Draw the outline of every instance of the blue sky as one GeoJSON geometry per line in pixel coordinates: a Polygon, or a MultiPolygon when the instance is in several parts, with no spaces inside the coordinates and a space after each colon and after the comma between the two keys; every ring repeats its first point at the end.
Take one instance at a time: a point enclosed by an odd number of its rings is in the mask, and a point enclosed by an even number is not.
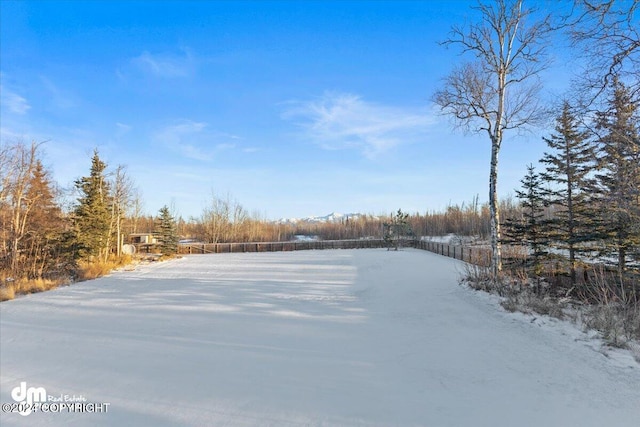
{"type": "MultiPolygon", "coordinates": [[[[1,0],[0,60],[1,86],[0,130],[2,141],[43,141],[44,158],[58,183],[69,188],[74,180],[88,173],[92,151],[95,147],[112,169],[122,163],[141,191],[146,212],[154,215],[165,204],[173,204],[182,217],[199,216],[213,194],[230,194],[246,208],[271,219],[343,212],[388,213],[401,208],[412,213],[443,209],[449,203],[469,202],[477,193],[482,201],[487,201],[489,146],[488,137],[453,131],[449,119],[441,115],[429,99],[454,64],[462,60],[456,52],[440,46],[451,26],[475,18],[469,1],[280,2],[22,1],[1,0]]],[[[538,161],[545,148],[540,136],[549,133],[545,128],[523,135],[507,134],[501,153],[499,192],[503,198],[517,188],[528,163],[538,161]]],[[[567,88],[569,66],[564,52],[552,52],[560,61],[543,76],[547,95],[554,99],[567,88]]]]}

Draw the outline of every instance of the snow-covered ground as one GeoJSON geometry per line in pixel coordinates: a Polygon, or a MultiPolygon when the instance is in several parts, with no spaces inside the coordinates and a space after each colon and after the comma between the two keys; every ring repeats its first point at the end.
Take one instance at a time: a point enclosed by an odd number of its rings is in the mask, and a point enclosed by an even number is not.
{"type": "Polygon", "coordinates": [[[0,401],[13,402],[11,391],[25,381],[25,388],[42,387],[48,396],[90,403],[109,403],[107,413],[62,413],[2,414],[1,426],[385,426],[639,426],[640,414],[640,367],[625,351],[603,351],[597,343],[567,323],[504,312],[493,297],[456,285],[460,262],[424,251],[328,250],[273,253],[199,255],[168,262],[141,266],[104,278],[0,304],[0,401]]]}

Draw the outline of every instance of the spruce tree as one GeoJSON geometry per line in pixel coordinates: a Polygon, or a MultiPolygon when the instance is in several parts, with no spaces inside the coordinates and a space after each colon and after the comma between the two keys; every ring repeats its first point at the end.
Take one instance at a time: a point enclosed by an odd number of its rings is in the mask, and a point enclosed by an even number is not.
{"type": "Polygon", "coordinates": [[[579,129],[578,120],[572,113],[569,103],[564,101],[561,115],[556,118],[555,132],[548,138],[543,138],[551,151],[544,154],[541,163],[546,164],[546,170],[540,174],[541,178],[548,183],[555,184],[550,192],[550,202],[555,209],[551,224],[554,234],[554,245],[568,252],[570,269],[570,275],[572,283],[576,283],[576,253],[585,248],[585,243],[594,240],[593,227],[595,214],[589,203],[589,193],[585,190],[589,187],[590,179],[589,174],[593,168],[593,145],[588,139],[588,133],[579,129]]]}
{"type": "Polygon", "coordinates": [[[75,181],[76,188],[80,193],[73,217],[77,246],[78,257],[92,261],[97,258],[106,260],[109,252],[110,223],[109,196],[109,189],[105,174],[106,165],[100,158],[96,148],[92,160],[90,175],[75,181]]]}
{"type": "Polygon", "coordinates": [[[637,255],[640,244],[640,230],[638,226],[640,222],[640,136],[638,106],[632,99],[628,90],[621,82],[615,80],[607,111],[599,112],[596,118],[596,143],[598,144],[596,181],[594,187],[599,203],[602,220],[599,230],[604,243],[603,254],[617,257],[617,265],[621,278],[627,267],[627,256],[637,255]]]}
{"type": "Polygon", "coordinates": [[[66,231],[67,225],[60,208],[56,201],[56,190],[49,173],[38,158],[31,176],[26,198],[31,201],[30,214],[26,223],[27,235],[23,244],[22,252],[27,254],[29,263],[25,270],[30,278],[40,278],[46,273],[58,269],[62,266],[68,266],[72,261],[70,254],[62,250],[63,233],[66,231]]]}
{"type": "Polygon", "coordinates": [[[522,205],[522,220],[508,220],[505,224],[506,242],[524,244],[529,250],[529,256],[525,264],[527,268],[535,277],[539,277],[543,271],[543,262],[547,258],[550,239],[549,222],[545,218],[544,210],[548,203],[540,175],[535,172],[533,165],[528,165],[527,174],[521,181],[522,185],[522,190],[516,190],[516,194],[522,205]]]}
{"type": "Polygon", "coordinates": [[[176,254],[178,247],[178,241],[176,221],[171,214],[168,207],[165,205],[160,209],[158,217],[156,221],[156,227],[155,234],[160,246],[161,255],[170,256],[176,254]]]}
{"type": "Polygon", "coordinates": [[[383,224],[384,230],[384,239],[389,251],[392,247],[397,251],[401,243],[401,238],[413,237],[413,233],[408,222],[409,213],[403,213],[400,208],[396,213],[391,215],[391,222],[383,224]]]}

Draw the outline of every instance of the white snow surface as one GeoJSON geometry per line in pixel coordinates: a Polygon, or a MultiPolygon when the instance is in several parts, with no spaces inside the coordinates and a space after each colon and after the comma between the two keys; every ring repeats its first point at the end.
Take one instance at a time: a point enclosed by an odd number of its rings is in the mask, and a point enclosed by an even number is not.
{"type": "Polygon", "coordinates": [[[108,413],[63,413],[1,414],[0,426],[528,426],[640,426],[640,367],[626,351],[603,350],[599,342],[565,322],[504,312],[495,298],[458,285],[460,262],[427,252],[409,249],[404,251],[368,250],[337,250],[189,256],[178,260],[141,266],[96,280],[0,303],[0,401],[12,403],[11,390],[23,381],[34,387],[44,387],[49,396],[82,395],[89,402],[110,402],[108,413]]]}

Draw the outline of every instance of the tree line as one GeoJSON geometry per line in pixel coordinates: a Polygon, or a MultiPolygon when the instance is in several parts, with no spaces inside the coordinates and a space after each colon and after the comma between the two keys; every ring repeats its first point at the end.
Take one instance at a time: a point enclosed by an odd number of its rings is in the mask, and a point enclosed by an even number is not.
{"type": "Polygon", "coordinates": [[[506,242],[526,245],[530,249],[529,272],[538,277],[549,259],[564,254],[568,260],[568,273],[572,285],[576,283],[576,269],[581,260],[604,262],[615,266],[619,283],[634,279],[640,264],[640,118],[638,102],[632,100],[630,88],[615,79],[609,93],[606,109],[597,113],[591,126],[585,126],[585,120],[577,116],[569,102],[565,101],[556,121],[554,132],[544,139],[549,149],[539,161],[545,168],[539,173],[531,164],[517,194],[522,206],[521,215],[506,222],[506,242]]]}
{"type": "Polygon", "coordinates": [[[624,345],[625,338],[640,338],[640,120],[638,109],[640,101],[640,27],[637,15],[640,0],[579,0],[556,4],[557,10],[547,13],[537,8],[536,3],[523,0],[480,1],[474,8],[477,18],[462,26],[454,26],[444,44],[458,48],[463,61],[454,67],[433,97],[434,102],[463,129],[487,136],[492,154],[489,166],[489,208],[491,265],[487,272],[478,268],[468,270],[467,281],[474,287],[496,291],[508,297],[505,307],[544,314],[562,313],[561,301],[572,300],[593,305],[586,313],[586,326],[601,330],[609,343],[624,345]],[[505,134],[522,131],[545,123],[550,115],[555,119],[554,130],[545,139],[548,149],[540,161],[544,169],[539,173],[531,163],[517,193],[522,214],[504,219],[497,193],[499,155],[505,134]],[[554,105],[541,97],[543,76],[549,66],[549,47],[564,41],[585,70],[575,74],[561,105],[554,105]],[[510,255],[503,254],[503,244],[509,244],[510,255]],[[503,274],[503,258],[507,263],[509,274],[503,274]],[[523,249],[517,258],[513,246],[523,249]]]}
{"type": "MultiPolygon", "coordinates": [[[[477,3],[479,22],[455,27],[444,44],[459,47],[467,60],[454,68],[432,100],[464,128],[486,134],[491,142],[488,204],[480,205],[476,197],[471,203],[446,207],[444,212],[413,213],[405,219],[416,235],[464,234],[488,238],[492,244],[492,276],[497,279],[502,269],[501,244],[518,242],[528,246],[533,255],[533,271],[549,254],[566,252],[569,262],[568,273],[574,282],[580,257],[596,254],[604,259],[614,259],[621,278],[629,272],[629,263],[637,262],[639,216],[638,159],[638,103],[640,99],[640,41],[635,13],[639,0],[594,2],[577,0],[572,14],[554,16],[525,6],[523,0],[497,0],[477,3]],[[555,117],[555,129],[546,139],[550,151],[541,161],[545,168],[540,174],[532,166],[517,195],[520,202],[497,198],[498,157],[504,133],[542,124],[551,109],[555,117]],[[577,78],[563,105],[554,107],[540,101],[541,73],[548,67],[548,44],[559,33],[568,34],[571,45],[593,66],[577,78]]],[[[284,224],[266,220],[255,213],[249,213],[234,198],[214,195],[199,217],[183,219],[165,205],[157,215],[144,215],[142,198],[123,165],[111,170],[95,150],[88,175],[74,182],[70,209],[61,204],[62,189],[51,179],[51,173],[43,164],[39,143],[3,142],[0,146],[0,277],[1,281],[76,276],[83,267],[121,261],[126,235],[137,232],[155,232],[164,255],[172,255],[180,237],[205,242],[287,241],[297,234],[316,235],[323,239],[382,238],[390,215],[365,215],[334,223],[312,224],[284,224]]]]}
{"type": "Polygon", "coordinates": [[[41,144],[17,142],[0,145],[0,278],[3,284],[20,280],[33,280],[44,279],[63,280],[76,277],[84,267],[117,263],[127,259],[122,250],[129,234],[138,232],[153,233],[159,242],[158,249],[165,255],[176,254],[179,235],[195,235],[211,241],[222,241],[241,237],[247,239],[258,238],[257,226],[260,222],[248,216],[240,206],[224,200],[215,199],[214,208],[206,209],[200,221],[187,222],[175,216],[166,205],[154,216],[144,215],[140,193],[127,172],[126,166],[120,165],[111,171],[95,149],[88,174],[76,180],[72,189],[65,191],[51,178],[51,173],[43,164],[41,144]],[[63,209],[64,196],[74,199],[71,208],[63,209]]]}
{"type": "MultiPolygon", "coordinates": [[[[605,131],[614,131],[613,127],[605,124],[605,117],[615,113],[615,109],[622,108],[634,109],[640,97],[640,33],[637,18],[638,0],[606,0],[595,2],[588,0],[575,0],[572,5],[559,3],[553,12],[540,10],[533,1],[529,8],[524,0],[478,1],[473,8],[478,18],[463,25],[454,25],[443,45],[459,49],[462,61],[455,65],[433,96],[433,102],[454,119],[456,125],[468,131],[486,135],[490,143],[491,159],[489,166],[489,203],[490,237],[492,253],[491,273],[495,281],[499,279],[502,268],[502,223],[498,195],[498,174],[499,154],[505,134],[524,130],[544,123],[548,115],[549,105],[542,100],[542,75],[550,66],[549,49],[552,43],[561,43],[563,35],[573,49],[573,53],[585,63],[585,71],[576,77],[568,94],[574,101],[571,107],[575,118],[595,135],[605,131]],[[626,99],[616,98],[625,105],[612,105],[611,98],[619,90],[626,92],[626,99]]],[[[612,145],[601,139],[602,148],[599,152],[613,162],[617,154],[610,152],[612,145]]],[[[597,181],[610,190],[615,187],[603,176],[597,181]]],[[[637,147],[637,140],[632,140],[625,147],[637,147]]],[[[613,219],[618,220],[623,214],[619,211],[613,219]]],[[[620,250],[624,250],[625,245],[618,244],[620,250]]],[[[617,238],[626,239],[621,232],[617,238]]],[[[596,167],[604,167],[600,161],[596,167]]]]}
{"type": "MultiPolygon", "coordinates": [[[[179,238],[208,243],[288,241],[299,235],[311,235],[327,240],[370,238],[383,238],[385,224],[393,215],[364,215],[335,222],[317,223],[302,222],[295,224],[268,220],[248,211],[229,195],[222,197],[214,194],[200,216],[184,219],[166,205],[155,215],[144,214],[142,196],[123,164],[111,169],[95,149],[87,175],[74,180],[72,188],[64,190],[52,178],[52,172],[43,165],[43,144],[16,142],[0,145],[0,275],[3,285],[20,280],[66,280],[84,277],[82,271],[91,268],[102,271],[129,259],[122,249],[131,233],[152,233],[158,241],[157,250],[166,255],[176,254],[179,238]],[[72,199],[70,205],[63,201],[72,199]]],[[[469,205],[447,207],[446,212],[416,213],[408,216],[407,222],[414,232],[421,235],[438,235],[450,233],[486,236],[488,231],[488,206],[480,206],[477,197],[469,205]]]]}

